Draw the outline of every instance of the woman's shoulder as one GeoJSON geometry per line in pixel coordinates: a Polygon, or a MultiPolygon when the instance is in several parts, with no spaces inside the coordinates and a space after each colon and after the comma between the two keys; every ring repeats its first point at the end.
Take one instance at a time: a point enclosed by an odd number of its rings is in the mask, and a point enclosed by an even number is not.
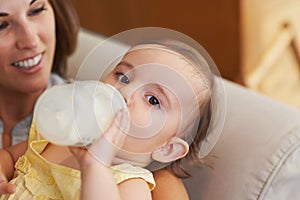
{"type": "Polygon", "coordinates": [[[153,200],[160,199],[171,200],[188,200],[189,198],[187,192],[183,183],[181,179],[177,177],[171,172],[168,169],[164,168],[153,172],[154,178],[156,182],[156,187],[152,192],[152,194],[153,200]]]}

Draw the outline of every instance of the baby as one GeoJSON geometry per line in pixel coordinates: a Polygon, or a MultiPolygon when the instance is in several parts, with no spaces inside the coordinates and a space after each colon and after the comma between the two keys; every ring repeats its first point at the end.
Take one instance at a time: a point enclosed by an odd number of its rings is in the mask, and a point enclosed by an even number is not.
{"type": "Polygon", "coordinates": [[[100,196],[109,199],[151,199],[150,190],[154,183],[147,179],[146,171],[139,172],[136,166],[154,169],[168,165],[170,169],[179,177],[183,177],[187,175],[180,162],[183,157],[187,156],[195,162],[203,162],[199,157],[199,145],[207,133],[211,116],[211,94],[214,82],[214,78],[208,66],[199,53],[189,46],[180,42],[170,40],[138,45],[133,48],[123,57],[121,61],[103,81],[112,85],[120,91],[126,101],[131,122],[129,131],[125,134],[120,125],[125,117],[123,111],[117,114],[114,122],[104,137],[92,145],[88,152],[83,149],[73,149],[74,154],[78,159],[81,167],[83,180],[82,199],[95,199],[100,196]],[[125,167],[121,169],[122,173],[144,174],[144,176],[129,178],[117,185],[114,178],[106,166],[108,162],[118,166],[122,163],[129,163],[136,168],[125,167]],[[118,151],[101,149],[103,140],[109,140],[118,151]],[[102,152],[113,152],[111,156],[103,156],[102,152]],[[113,158],[110,160],[106,157],[113,158]]]}
{"type": "Polygon", "coordinates": [[[154,42],[139,44],[130,49],[117,65],[102,81],[115,87],[124,98],[127,106],[127,112],[123,109],[117,113],[109,128],[103,133],[99,139],[86,149],[81,147],[70,147],[71,153],[68,147],[57,145],[43,139],[33,123],[26,154],[17,160],[15,176],[9,183],[16,185],[15,192],[11,195],[2,195],[0,199],[31,199],[35,198],[54,199],[81,199],[124,199],[151,199],[151,190],[156,186],[151,172],[146,169],[155,170],[168,166],[171,171],[179,177],[184,177],[188,175],[181,164],[181,158],[186,157],[195,162],[203,163],[199,156],[200,145],[208,133],[211,116],[211,100],[214,82],[214,77],[206,61],[199,52],[186,44],[175,40],[163,40],[154,42]],[[128,131],[127,122],[131,122],[128,131]]]}

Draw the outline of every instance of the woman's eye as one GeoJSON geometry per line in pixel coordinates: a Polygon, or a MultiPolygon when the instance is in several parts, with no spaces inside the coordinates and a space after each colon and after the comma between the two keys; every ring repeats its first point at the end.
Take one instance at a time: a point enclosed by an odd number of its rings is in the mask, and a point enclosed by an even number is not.
{"type": "Polygon", "coordinates": [[[29,14],[29,16],[34,16],[39,14],[45,10],[46,10],[45,7],[45,5],[43,5],[37,8],[32,10],[29,14]]]}
{"type": "Polygon", "coordinates": [[[156,106],[160,106],[160,102],[159,101],[155,96],[149,95],[145,97],[147,98],[147,99],[150,104],[156,106]]]}
{"type": "Polygon", "coordinates": [[[129,84],[130,81],[128,77],[122,73],[116,73],[116,75],[119,81],[126,84],[129,84]]]}
{"type": "Polygon", "coordinates": [[[0,31],[6,28],[9,24],[6,22],[4,22],[0,24],[0,31]]]}

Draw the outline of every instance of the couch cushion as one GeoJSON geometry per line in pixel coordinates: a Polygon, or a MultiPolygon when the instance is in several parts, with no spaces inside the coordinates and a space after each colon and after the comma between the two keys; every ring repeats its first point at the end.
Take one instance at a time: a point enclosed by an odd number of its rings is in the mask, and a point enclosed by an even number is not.
{"type": "Polygon", "coordinates": [[[293,194],[295,200],[295,192],[298,195],[296,199],[300,199],[300,192],[297,188],[300,181],[299,177],[300,175],[299,164],[300,156],[299,152],[300,136],[300,111],[280,103],[230,82],[225,80],[225,85],[227,100],[227,110],[225,122],[221,137],[210,155],[217,158],[212,158],[214,162],[214,169],[202,168],[191,168],[193,177],[184,181],[191,199],[215,200],[270,199],[292,199],[287,196],[293,194]],[[293,177],[299,178],[296,181],[293,177]]]}

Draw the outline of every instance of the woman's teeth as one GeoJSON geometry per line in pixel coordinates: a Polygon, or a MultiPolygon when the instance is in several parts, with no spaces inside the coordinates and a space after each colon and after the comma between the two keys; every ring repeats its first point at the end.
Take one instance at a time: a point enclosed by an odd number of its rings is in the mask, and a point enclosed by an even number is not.
{"type": "Polygon", "coordinates": [[[29,68],[30,68],[36,65],[40,62],[42,58],[42,54],[40,54],[34,57],[34,58],[18,62],[12,64],[14,65],[14,66],[28,69],[29,68]]]}

